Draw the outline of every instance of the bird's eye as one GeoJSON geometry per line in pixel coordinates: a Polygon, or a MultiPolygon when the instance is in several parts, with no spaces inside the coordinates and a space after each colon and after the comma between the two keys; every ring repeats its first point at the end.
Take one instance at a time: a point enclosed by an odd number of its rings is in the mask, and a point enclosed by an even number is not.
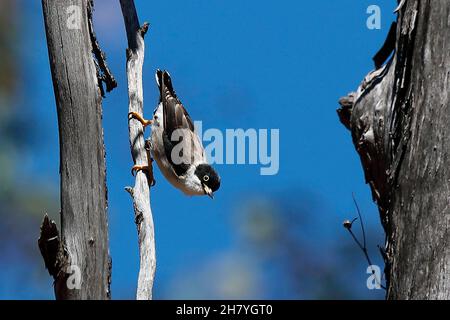
{"type": "Polygon", "coordinates": [[[207,182],[208,180],[209,182],[209,176],[208,175],[204,175],[203,177],[203,181],[207,182]]]}

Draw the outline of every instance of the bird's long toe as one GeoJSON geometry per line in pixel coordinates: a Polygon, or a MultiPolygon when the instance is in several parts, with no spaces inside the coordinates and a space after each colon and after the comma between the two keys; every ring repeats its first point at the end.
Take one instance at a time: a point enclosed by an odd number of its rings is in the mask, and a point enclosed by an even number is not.
{"type": "Polygon", "coordinates": [[[147,120],[143,118],[143,116],[136,112],[129,112],[128,117],[129,120],[132,119],[138,120],[144,127],[144,128],[152,124],[153,122],[153,120],[147,120]]]}

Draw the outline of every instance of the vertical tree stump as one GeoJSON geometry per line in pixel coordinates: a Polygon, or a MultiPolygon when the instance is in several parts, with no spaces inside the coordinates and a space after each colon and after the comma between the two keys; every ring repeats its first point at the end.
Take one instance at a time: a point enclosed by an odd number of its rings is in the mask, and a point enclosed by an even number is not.
{"type": "Polygon", "coordinates": [[[402,0],[399,6],[395,42],[395,52],[387,64],[369,74],[364,80],[358,90],[341,99],[341,107],[338,111],[341,121],[351,132],[355,147],[360,156],[366,180],[372,191],[373,198],[378,206],[382,223],[386,232],[386,273],[388,289],[387,299],[450,299],[450,83],[450,1],[444,0],[429,1],[415,0],[402,0]]]}

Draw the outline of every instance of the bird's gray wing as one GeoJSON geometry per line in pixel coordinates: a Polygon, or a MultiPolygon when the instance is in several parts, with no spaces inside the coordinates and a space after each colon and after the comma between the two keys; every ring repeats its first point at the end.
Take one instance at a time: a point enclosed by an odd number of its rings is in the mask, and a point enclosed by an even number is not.
{"type": "Polygon", "coordinates": [[[171,140],[165,132],[163,132],[163,140],[165,152],[167,158],[171,164],[175,172],[179,176],[184,176],[192,164],[204,163],[205,160],[203,148],[197,134],[190,130],[181,128],[174,131],[171,140]]]}
{"type": "Polygon", "coordinates": [[[178,99],[171,96],[166,96],[163,101],[164,129],[167,133],[170,138],[173,132],[178,129],[186,129],[194,132],[194,126],[192,121],[189,115],[184,107],[178,99]]]}
{"type": "Polygon", "coordinates": [[[163,140],[166,156],[173,167],[175,172],[179,176],[183,176],[191,165],[204,159],[204,154],[202,145],[197,135],[194,130],[194,125],[188,113],[173,91],[163,87],[161,99],[163,106],[164,125],[163,140]]]}

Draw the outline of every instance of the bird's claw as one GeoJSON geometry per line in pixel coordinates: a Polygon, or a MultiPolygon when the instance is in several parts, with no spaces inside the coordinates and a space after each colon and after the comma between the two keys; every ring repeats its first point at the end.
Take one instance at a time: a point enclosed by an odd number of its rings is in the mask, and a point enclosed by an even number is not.
{"type": "Polygon", "coordinates": [[[131,170],[132,175],[135,176],[136,173],[140,171],[149,172],[150,172],[149,166],[134,165],[131,170]]]}
{"type": "MultiPolygon", "coordinates": [[[[146,139],[148,140],[145,140],[145,144],[144,147],[146,151],[150,152],[152,148],[152,143],[150,139],[146,139]]],[[[153,159],[150,160],[153,161],[153,159]]]]}
{"type": "MultiPolygon", "coordinates": [[[[132,167],[131,172],[134,178],[134,176],[138,173],[136,172],[142,171],[146,173],[149,181],[150,186],[153,187],[156,183],[156,181],[153,176],[153,170],[151,166],[146,166],[136,165],[132,167]]],[[[154,160],[150,158],[150,164],[154,160]]]]}
{"type": "Polygon", "coordinates": [[[153,120],[147,120],[143,118],[143,116],[136,112],[129,112],[128,114],[128,118],[129,120],[134,119],[138,120],[143,126],[144,128],[152,124],[153,122],[153,120]]]}

